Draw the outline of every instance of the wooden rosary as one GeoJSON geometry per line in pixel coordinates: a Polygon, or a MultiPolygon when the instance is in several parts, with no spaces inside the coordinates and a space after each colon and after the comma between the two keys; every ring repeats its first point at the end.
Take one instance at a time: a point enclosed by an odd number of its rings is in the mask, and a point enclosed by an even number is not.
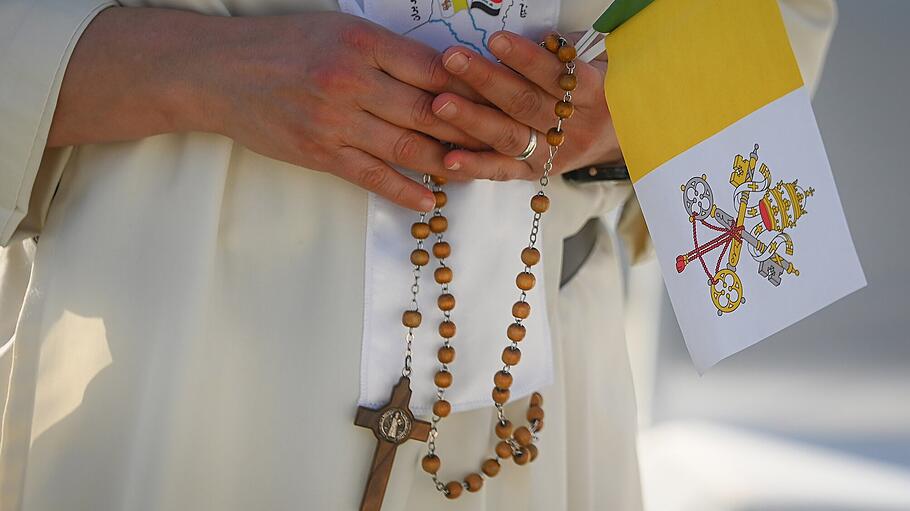
{"type": "Polygon", "coordinates": [[[565,95],[555,105],[556,125],[546,133],[549,155],[539,182],[541,189],[531,197],[530,206],[534,213],[528,246],[523,249],[520,258],[525,268],[516,276],[516,286],[520,290],[519,299],[511,306],[513,319],[506,332],[509,343],[502,352],[503,368],[493,375],[492,399],[498,415],[494,433],[500,440],[495,447],[493,456],[482,462],[479,472],[472,472],[462,479],[444,483],[437,477],[442,463],[436,452],[437,426],[451,411],[451,404],[445,400],[445,391],[454,383],[449,367],[455,359],[455,348],[451,345],[457,327],[450,317],[457,301],[449,289],[454,273],[445,263],[451,252],[451,245],[443,239],[449,223],[442,213],[448,199],[442,188],[447,182],[444,177],[424,175],[424,184],[431,187],[436,199],[434,213],[423,212],[411,227],[411,233],[418,243],[409,257],[414,266],[411,307],[402,314],[402,323],[407,328],[405,360],[401,378],[393,390],[389,403],[378,411],[360,406],[355,421],[356,425],[371,429],[378,440],[369,478],[361,505],[361,511],[378,511],[381,507],[397,446],[411,438],[427,442],[428,451],[422,460],[422,469],[430,474],[437,489],[449,499],[458,498],[464,490],[475,493],[482,488],[485,478],[495,477],[501,469],[500,460],[511,458],[518,466],[534,461],[538,454],[535,435],[542,430],[544,423],[543,399],[540,393],[532,393],[526,416],[529,425],[515,428],[505,415],[503,405],[509,401],[513,378],[510,369],[519,363],[521,356],[519,344],[525,337],[526,328],[521,322],[530,316],[531,308],[526,300],[528,292],[535,286],[536,278],[531,269],[540,261],[541,255],[536,246],[541,217],[549,208],[550,199],[543,191],[547,185],[555,156],[566,137],[561,124],[573,114],[572,93],[577,87],[575,67],[576,50],[566,39],[556,34],[549,34],[541,45],[554,54],[565,66],[565,73],[560,76],[558,82],[565,95]],[[415,331],[423,320],[417,304],[421,268],[429,264],[431,256],[423,245],[432,233],[437,237],[431,251],[439,264],[434,273],[434,279],[442,288],[436,304],[444,316],[437,330],[443,341],[436,356],[441,366],[434,377],[437,399],[432,408],[434,418],[429,422],[415,419],[409,408],[412,347],[415,331]]]}

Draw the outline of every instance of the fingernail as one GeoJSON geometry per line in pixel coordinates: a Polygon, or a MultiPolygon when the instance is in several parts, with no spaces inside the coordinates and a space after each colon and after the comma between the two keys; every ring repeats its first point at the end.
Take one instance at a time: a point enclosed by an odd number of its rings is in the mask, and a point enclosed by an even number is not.
{"type": "Polygon", "coordinates": [[[436,204],[435,197],[424,197],[420,202],[420,207],[421,211],[430,211],[434,209],[436,204]]]}
{"type": "Polygon", "coordinates": [[[461,165],[460,162],[456,161],[446,166],[447,170],[456,170],[460,169],[461,165]]]}
{"type": "Polygon", "coordinates": [[[444,61],[444,66],[449,70],[456,73],[460,73],[466,70],[469,63],[469,59],[463,52],[455,52],[444,61]]]}
{"type": "Polygon", "coordinates": [[[457,108],[453,102],[447,101],[443,106],[433,112],[437,115],[444,118],[449,118],[453,117],[457,112],[457,108]]]}
{"type": "Polygon", "coordinates": [[[489,49],[498,57],[502,57],[508,54],[512,47],[511,42],[507,36],[503,35],[496,35],[488,42],[489,49]]]}

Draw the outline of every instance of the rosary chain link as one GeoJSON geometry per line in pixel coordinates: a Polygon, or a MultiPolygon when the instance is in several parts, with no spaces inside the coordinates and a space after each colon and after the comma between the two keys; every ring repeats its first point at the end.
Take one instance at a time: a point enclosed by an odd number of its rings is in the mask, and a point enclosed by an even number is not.
{"type": "MultiPolygon", "coordinates": [[[[436,440],[439,435],[438,426],[442,418],[434,413],[431,421],[431,425],[427,443],[427,456],[436,456],[436,440]]],[[[440,480],[436,474],[432,474],[432,479],[436,490],[448,496],[449,491],[444,483],[440,480]]],[[[445,395],[445,389],[437,386],[436,397],[437,401],[443,400],[445,395]]],[[[449,293],[449,283],[440,283],[441,294],[445,294],[449,293]]],[[[443,311],[444,322],[451,321],[451,310],[443,311]]],[[[444,232],[440,232],[436,234],[436,243],[440,243],[444,241],[444,232]]],[[[451,338],[443,337],[443,346],[447,347],[451,347],[451,338]]],[[[447,267],[445,258],[438,258],[439,267],[447,267]]],[[[437,207],[434,211],[434,216],[442,216],[442,207],[437,207]]],[[[449,370],[448,364],[441,362],[441,368],[444,372],[449,370]]],[[[437,185],[432,188],[434,192],[442,192],[442,187],[437,185]]],[[[428,175],[425,175],[424,180],[430,179],[428,175]]]]}
{"type": "MultiPolygon", "coordinates": [[[[403,367],[401,373],[403,377],[409,377],[412,373],[413,350],[412,350],[415,337],[414,327],[408,327],[406,335],[406,347],[403,367]]],[[[413,311],[419,311],[419,306],[418,299],[420,288],[421,267],[415,264],[412,271],[413,281],[410,289],[411,293],[411,303],[413,311]]],[[[421,212],[418,216],[419,222],[424,222],[427,216],[427,212],[421,212]]],[[[418,239],[416,243],[416,249],[421,250],[424,246],[423,239],[418,239]]],[[[423,179],[423,185],[429,187],[429,176],[425,175],[423,179]]]]}
{"type": "MultiPolygon", "coordinates": [[[[544,164],[543,173],[539,180],[541,189],[536,194],[540,196],[545,196],[544,189],[549,185],[549,176],[553,168],[553,163],[560,146],[548,145],[548,158],[544,164]]],[[[535,248],[539,236],[540,222],[542,214],[535,211],[529,236],[528,248],[535,248]]],[[[495,403],[500,424],[505,424],[508,420],[504,412],[502,404],[495,403]]],[[[514,455],[521,453],[522,449],[512,437],[506,440],[514,455]]],[[[573,60],[565,64],[566,74],[571,75],[575,74],[576,65],[573,60]]],[[[538,421],[533,421],[529,428],[535,441],[539,425],[538,421]]],[[[572,102],[572,91],[564,91],[563,102],[572,102]]],[[[525,301],[527,297],[527,291],[521,290],[519,301],[525,301]]],[[[558,117],[556,129],[561,131],[563,123],[563,119],[558,117]]],[[[559,37],[560,47],[569,44],[565,38],[559,37]]],[[[506,363],[503,368],[503,372],[510,372],[511,366],[506,363]]],[[[525,273],[531,271],[531,266],[526,264],[524,269],[525,273]]],[[[518,342],[512,341],[510,347],[518,348],[518,342]]],[[[497,460],[502,458],[496,455],[497,460]]],[[[519,322],[518,318],[514,318],[519,322]]]]}

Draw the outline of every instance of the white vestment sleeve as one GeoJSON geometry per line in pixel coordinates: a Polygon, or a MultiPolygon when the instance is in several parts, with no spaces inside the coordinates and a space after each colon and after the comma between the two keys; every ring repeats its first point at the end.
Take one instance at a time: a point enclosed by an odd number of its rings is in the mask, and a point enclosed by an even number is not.
{"type": "Polygon", "coordinates": [[[65,69],[77,41],[90,21],[103,9],[117,3],[111,0],[0,0],[0,246],[6,246],[13,240],[36,234],[42,223],[68,154],[68,149],[44,151],[65,69]]]}
{"type": "Polygon", "coordinates": [[[805,83],[809,91],[813,94],[817,88],[824,62],[837,20],[837,8],[834,0],[781,0],[780,7],[791,45],[805,83]]]}

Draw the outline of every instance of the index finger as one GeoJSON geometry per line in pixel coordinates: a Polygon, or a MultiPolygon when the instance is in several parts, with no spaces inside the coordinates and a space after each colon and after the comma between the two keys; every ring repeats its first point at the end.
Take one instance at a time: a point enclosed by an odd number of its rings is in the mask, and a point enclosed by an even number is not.
{"type": "Polygon", "coordinates": [[[369,46],[373,49],[370,53],[376,67],[398,80],[432,93],[453,92],[477,102],[486,102],[478,93],[452,75],[444,68],[440,53],[427,45],[406,36],[400,35],[383,28],[369,46]]]}
{"type": "MultiPolygon", "coordinates": [[[[559,77],[566,72],[566,66],[556,58],[546,49],[528,39],[507,31],[498,31],[490,37],[488,45],[490,50],[501,62],[537,85],[552,95],[558,97],[562,97],[564,91],[559,87],[559,77]]],[[[576,62],[575,72],[580,83],[597,83],[602,82],[602,77],[591,67],[580,62],[576,62]]],[[[576,93],[576,99],[585,102],[584,92],[580,88],[576,93]]]]}

